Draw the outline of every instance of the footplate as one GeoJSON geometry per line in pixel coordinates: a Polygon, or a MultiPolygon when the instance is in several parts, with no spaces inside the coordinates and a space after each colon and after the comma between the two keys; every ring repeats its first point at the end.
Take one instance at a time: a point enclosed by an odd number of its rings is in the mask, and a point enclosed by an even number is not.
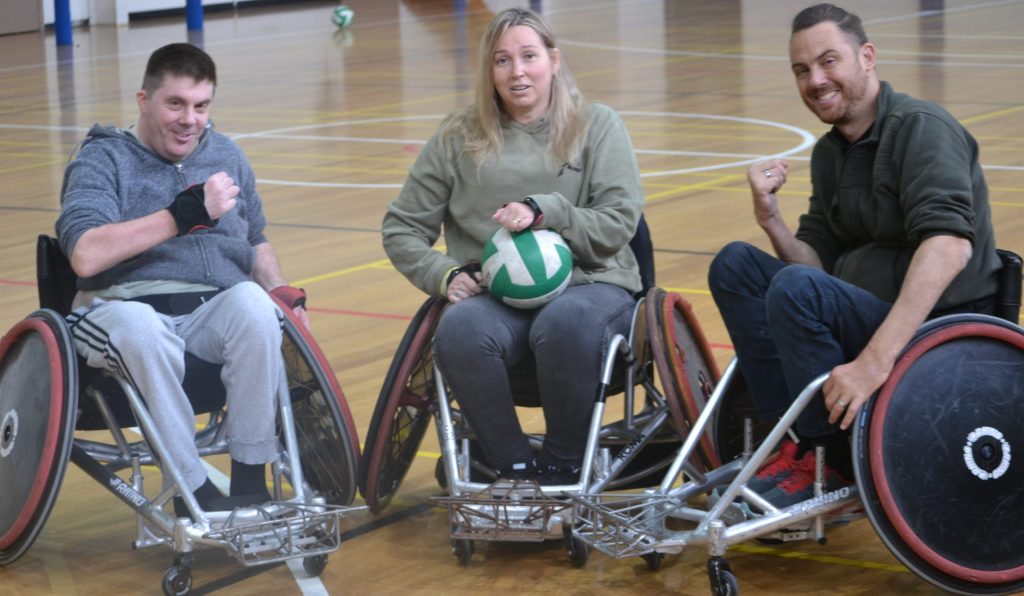
{"type": "Polygon", "coordinates": [[[448,508],[452,539],[465,539],[485,541],[536,542],[562,536],[561,528],[571,520],[572,503],[567,500],[547,497],[537,482],[529,481],[513,481],[499,480],[478,492],[459,496],[437,497],[437,501],[448,508]]]}
{"type": "Polygon", "coordinates": [[[228,516],[221,528],[203,535],[204,539],[218,542],[241,563],[247,566],[260,565],[334,552],[340,545],[340,518],[351,511],[363,507],[343,507],[326,505],[306,506],[290,503],[272,503],[264,506],[239,510],[228,516]]]}
{"type": "MultiPolygon", "coordinates": [[[[665,528],[665,518],[680,505],[677,499],[666,496],[627,494],[598,494],[573,497],[576,508],[573,533],[591,547],[611,557],[618,558],[635,557],[654,552],[656,546],[668,538],[665,528]]],[[[672,550],[682,550],[679,545],[672,550]]]]}

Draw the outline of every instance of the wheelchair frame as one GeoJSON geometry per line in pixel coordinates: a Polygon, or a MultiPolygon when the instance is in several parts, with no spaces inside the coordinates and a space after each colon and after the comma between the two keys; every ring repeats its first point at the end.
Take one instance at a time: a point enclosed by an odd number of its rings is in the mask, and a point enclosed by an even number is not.
{"type": "MultiPolygon", "coordinates": [[[[50,367],[53,378],[53,355],[59,354],[66,429],[53,456],[56,464],[42,499],[29,503],[32,521],[27,528],[15,528],[17,536],[0,553],[0,564],[13,563],[32,545],[52,507],[69,459],[136,512],[137,526],[134,548],[166,545],[176,552],[175,562],[165,572],[161,585],[166,594],[185,594],[191,590],[193,551],[201,547],[221,548],[245,566],[263,565],[302,557],[304,570],[311,576],[319,575],[327,564],[327,555],[340,547],[340,521],[343,516],[365,507],[349,507],[355,492],[354,480],[358,459],[358,441],[344,397],[318,348],[287,307],[277,302],[285,316],[276,414],[280,431],[279,459],[271,466],[273,501],[232,511],[203,511],[191,491],[182,489],[184,481],[159,433],[142,397],[130,381],[107,371],[99,371],[84,393],[93,400],[112,443],[73,436],[77,426],[79,389],[79,362],[64,316],[51,308],[42,308],[12,330],[10,343],[17,342],[23,334],[48,329],[53,338],[42,337],[51,355],[50,367]],[[96,389],[96,380],[113,381],[125,397],[142,439],[130,441],[102,389],[96,389]],[[146,496],[142,465],[158,465],[164,484],[152,499],[146,496]],[[323,441],[339,442],[334,469],[318,460],[323,441]],[[163,509],[176,494],[181,497],[192,518],[177,518],[163,509]],[[295,405],[301,405],[305,418],[316,418],[317,428],[307,428],[309,423],[296,424],[295,405]],[[291,379],[288,367],[303,367],[310,379],[291,379]],[[303,438],[320,442],[305,448],[303,438]],[[117,473],[130,469],[128,482],[117,473]],[[303,468],[310,465],[311,478],[303,468]]],[[[41,235],[39,247],[41,304],[60,306],[61,295],[46,294],[70,275],[66,261],[54,263],[53,240],[41,235]]],[[[206,425],[195,434],[200,456],[227,453],[229,444],[223,406],[213,409],[206,425]]]]}
{"type": "MultiPolygon", "coordinates": [[[[684,399],[667,384],[670,355],[666,354],[657,368],[651,352],[655,347],[648,334],[678,330],[676,326],[652,323],[656,308],[676,309],[690,306],[678,296],[653,287],[646,296],[639,299],[631,320],[629,338],[618,334],[612,339],[604,362],[589,429],[582,476],[576,484],[543,487],[534,482],[513,482],[494,478],[494,472],[470,453],[472,433],[459,411],[454,409],[444,377],[430,356],[430,337],[445,301],[428,299],[412,321],[400,345],[385,383],[368,434],[360,487],[372,511],[378,511],[386,505],[408,467],[425,430],[428,414],[433,417],[442,451],[437,478],[450,495],[436,499],[449,509],[453,552],[465,564],[473,553],[473,541],[540,541],[552,538],[565,538],[570,559],[579,566],[585,562],[586,550],[571,534],[572,506],[566,495],[578,494],[589,485],[612,490],[658,477],[672,460],[685,432],[679,432],[681,411],[694,405],[668,403],[684,399]],[[616,365],[622,365],[623,420],[605,424],[606,397],[617,392],[616,365]],[[664,454],[644,452],[645,447],[665,445],[664,454]],[[642,408],[635,394],[637,386],[645,388],[642,408]],[[656,368],[663,390],[654,382],[656,368]],[[478,473],[489,480],[482,482],[473,477],[478,473]]],[[[661,340],[658,345],[686,343],[674,338],[661,340]]],[[[528,434],[530,442],[539,447],[542,437],[528,434]]],[[[703,344],[706,357],[710,360],[710,350],[703,344]]],[[[717,369],[707,374],[717,378],[717,369]]]]}
{"type": "MultiPolygon", "coordinates": [[[[725,556],[729,547],[754,538],[769,537],[785,541],[811,538],[824,545],[827,526],[843,525],[867,515],[891,552],[919,576],[942,589],[964,593],[1003,593],[1024,587],[1021,566],[1016,579],[1005,579],[1003,585],[989,578],[984,585],[935,572],[910,549],[901,551],[899,538],[882,511],[875,511],[877,496],[868,501],[863,495],[867,472],[856,466],[856,484],[833,491],[824,491],[823,450],[819,447],[816,454],[817,467],[813,498],[779,510],[747,486],[749,479],[759,470],[808,403],[817,396],[829,374],[822,374],[806,387],[752,453],[752,426],[748,419],[744,440],[745,446],[743,456],[705,474],[683,476],[684,465],[694,457],[698,434],[704,431],[723,407],[723,397],[740,373],[733,358],[660,486],[640,494],[609,493],[591,489],[573,498],[576,516],[572,535],[586,546],[615,558],[642,556],[653,571],[665,554],[680,553],[687,546],[704,545],[709,553],[707,568],[713,594],[738,594],[738,582],[725,556]],[[670,529],[666,523],[671,518],[687,521],[693,526],[685,530],[670,529]],[[709,492],[706,509],[691,507],[689,502],[709,492]]],[[[865,436],[870,432],[870,413],[877,396],[858,414],[857,431],[853,433],[853,454],[866,454],[865,436]]],[[[996,317],[970,314],[971,321],[1003,327],[1019,347],[1024,346],[1024,329],[996,317]]],[[[914,340],[945,324],[955,325],[960,315],[952,315],[926,323],[914,340]]],[[[1012,574],[977,572],[975,576],[1008,577],[1012,574]]]]}

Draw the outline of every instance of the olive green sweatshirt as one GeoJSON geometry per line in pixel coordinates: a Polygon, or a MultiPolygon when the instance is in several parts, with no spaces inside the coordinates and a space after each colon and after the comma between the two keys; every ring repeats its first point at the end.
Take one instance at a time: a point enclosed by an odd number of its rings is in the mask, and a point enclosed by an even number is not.
{"type": "Polygon", "coordinates": [[[395,267],[417,287],[431,295],[439,295],[443,279],[452,268],[481,259],[484,244],[500,225],[491,217],[503,204],[532,197],[543,212],[541,227],[559,232],[567,241],[575,258],[572,285],[597,282],[615,284],[635,293],[641,288],[637,264],[628,244],[640,219],[644,199],[635,155],[626,128],[615,111],[601,104],[588,104],[586,143],[578,163],[555,164],[548,151],[549,125],[546,117],[525,125],[507,119],[503,125],[503,144],[500,154],[477,168],[470,156],[462,151],[463,138],[455,138],[450,151],[445,152],[438,134],[434,135],[419,154],[398,197],[389,206],[382,223],[384,248],[395,267]],[[444,252],[433,247],[444,230],[444,252]]]}

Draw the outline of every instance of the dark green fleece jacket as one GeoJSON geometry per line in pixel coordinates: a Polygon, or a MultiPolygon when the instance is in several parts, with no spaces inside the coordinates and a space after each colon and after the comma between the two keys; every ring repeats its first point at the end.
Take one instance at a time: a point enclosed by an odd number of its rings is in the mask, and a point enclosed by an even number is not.
{"type": "Polygon", "coordinates": [[[945,110],[936,104],[894,92],[889,84],[882,81],[876,122],[865,136],[851,144],[835,128],[818,140],[811,158],[812,195],[808,212],[802,216],[796,236],[816,250],[825,270],[892,303],[896,299],[913,254],[922,241],[934,235],[953,235],[972,241],[973,257],[940,298],[934,310],[943,311],[993,295],[996,290],[1000,262],[996,253],[987,188],[979,161],[977,141],[945,110]]]}

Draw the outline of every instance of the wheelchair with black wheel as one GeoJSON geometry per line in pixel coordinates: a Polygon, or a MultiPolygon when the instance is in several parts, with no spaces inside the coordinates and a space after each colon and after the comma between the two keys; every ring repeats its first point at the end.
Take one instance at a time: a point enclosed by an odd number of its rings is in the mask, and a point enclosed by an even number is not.
{"type": "MultiPolygon", "coordinates": [[[[783,541],[813,539],[824,545],[826,529],[866,517],[894,556],[920,577],[946,591],[967,594],[1002,594],[1024,590],[1024,468],[1011,456],[1024,445],[1024,330],[1017,325],[1021,293],[1021,259],[1015,254],[1000,250],[1003,263],[996,315],[958,314],[935,318],[922,326],[900,356],[889,378],[860,412],[851,431],[855,484],[827,490],[821,463],[817,467],[813,498],[779,509],[747,485],[807,405],[817,397],[828,375],[822,375],[805,388],[777,423],[755,425],[750,421],[751,403],[735,361],[730,363],[699,416],[659,486],[641,493],[587,491],[575,497],[576,513],[573,535],[585,544],[615,558],[642,556],[649,562],[696,545],[708,548],[708,578],[714,595],[737,594],[740,586],[725,556],[730,546],[755,538],[783,541]],[[712,472],[693,474],[687,463],[695,457],[699,435],[711,429],[723,465],[712,472]]],[[[824,453],[818,449],[816,462],[824,462],[824,453]]]]}
{"type": "MultiPolygon", "coordinates": [[[[0,566],[16,562],[30,547],[43,527],[57,497],[69,459],[136,512],[138,533],[133,544],[137,548],[165,545],[177,554],[161,581],[164,594],[185,594],[191,590],[193,550],[204,547],[223,549],[247,567],[300,558],[308,575],[319,575],[326,566],[328,554],[340,546],[340,518],[353,509],[359,453],[356,431],[341,388],[319,348],[289,308],[278,303],[285,315],[277,409],[280,458],[271,468],[273,501],[230,511],[204,511],[184,485],[142,397],[128,379],[87,366],[77,354],[65,319],[76,289],[76,278],[55,239],[40,235],[37,247],[37,272],[41,308],[14,326],[0,341],[0,486],[0,566]],[[164,508],[177,495],[181,495],[193,519],[173,516],[164,508]],[[150,490],[144,483],[143,466],[158,466],[163,486],[150,490]]],[[[196,433],[196,445],[202,457],[228,452],[224,387],[220,379],[220,367],[187,354],[184,388],[197,414],[209,414],[208,420],[196,433]]]]}
{"type": "MultiPolygon", "coordinates": [[[[473,431],[455,405],[459,397],[453,395],[433,360],[431,343],[437,322],[448,302],[439,298],[428,299],[414,316],[398,348],[387,375],[368,430],[360,473],[360,491],[372,512],[380,512],[391,501],[414,459],[432,417],[435,421],[442,453],[434,473],[449,496],[437,499],[448,508],[453,550],[461,563],[469,562],[476,541],[542,541],[550,538],[565,539],[570,560],[578,566],[586,562],[587,550],[570,534],[572,507],[566,496],[579,493],[588,487],[598,490],[648,486],[662,476],[687,432],[687,420],[701,410],[719,373],[708,346],[696,325],[690,305],[678,295],[654,287],[653,250],[644,220],[630,245],[639,262],[644,286],[634,309],[629,337],[616,336],[611,341],[603,367],[580,478],[573,484],[546,486],[533,482],[501,480],[476,447],[473,431]],[[606,397],[623,393],[621,416],[606,410],[606,397]]],[[[531,357],[508,370],[516,405],[529,407],[541,405],[534,367],[531,357]]],[[[709,432],[700,441],[699,457],[691,465],[707,470],[719,465],[709,432]]],[[[529,440],[539,450],[544,436],[532,433],[529,440]]]]}

